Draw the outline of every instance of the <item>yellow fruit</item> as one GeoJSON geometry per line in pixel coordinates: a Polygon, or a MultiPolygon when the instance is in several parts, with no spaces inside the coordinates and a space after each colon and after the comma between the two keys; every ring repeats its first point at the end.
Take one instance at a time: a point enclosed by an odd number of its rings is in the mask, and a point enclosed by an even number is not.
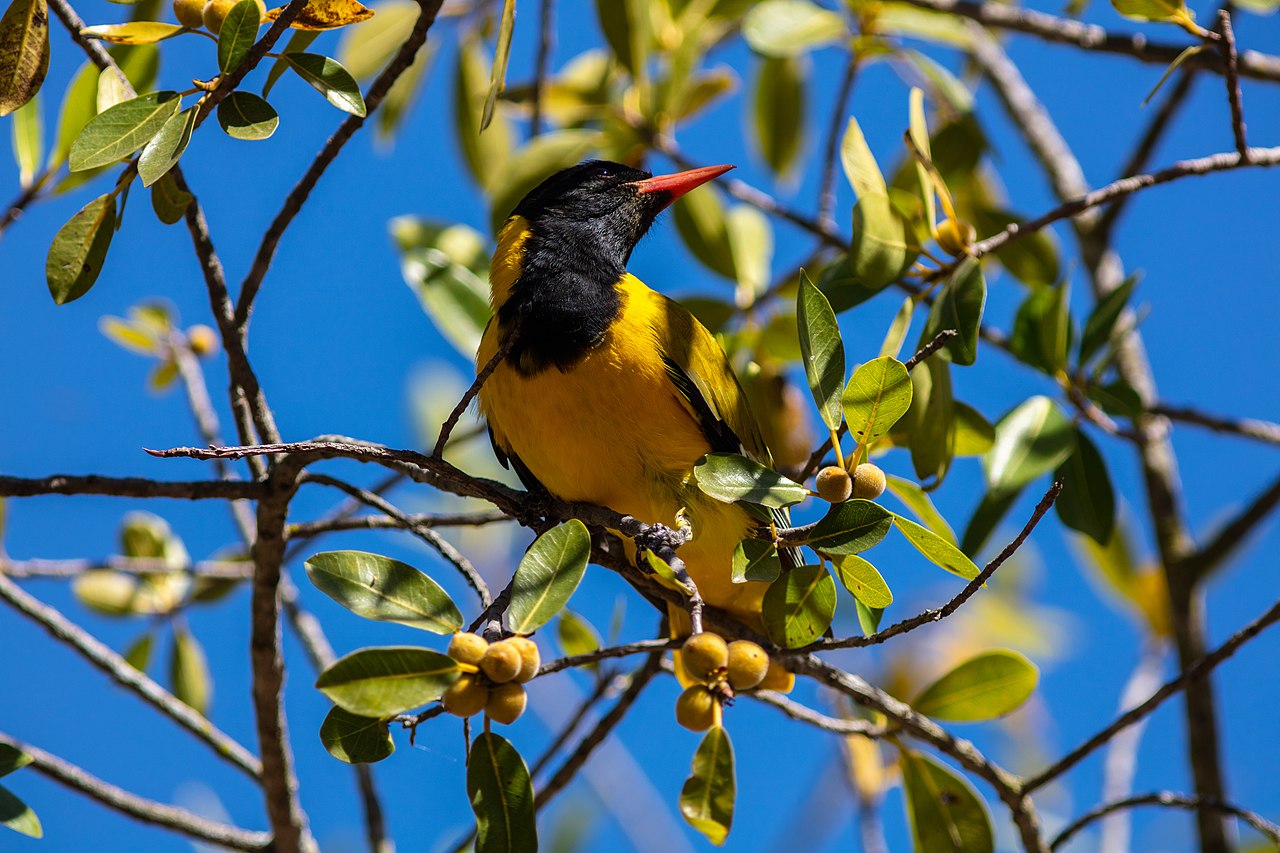
{"type": "Polygon", "coordinates": [[[715,720],[716,698],[705,686],[695,685],[684,690],[678,698],[675,707],[676,719],[680,725],[697,732],[704,731],[712,726],[715,720]]]}
{"type": "Polygon", "coordinates": [[[488,701],[484,707],[487,716],[494,722],[508,726],[521,716],[525,709],[527,700],[527,695],[524,687],[519,684],[513,683],[498,686],[489,691],[488,701]]]}
{"type": "Polygon", "coordinates": [[[828,466],[820,470],[816,478],[816,490],[822,499],[834,504],[843,502],[848,500],[852,492],[853,486],[850,476],[846,470],[839,466],[828,466]]]}
{"type": "MultiPolygon", "coordinates": [[[[205,27],[214,34],[219,34],[221,27],[227,16],[239,0],[210,0],[203,6],[202,19],[205,27]]],[[[265,3],[261,0],[255,0],[258,7],[260,20],[266,11],[265,3]]]]}
{"type": "Polygon", "coordinates": [[[216,349],[218,342],[217,334],[207,325],[198,324],[192,326],[187,330],[186,334],[189,345],[193,353],[202,357],[210,354],[216,349]]]}
{"type": "Polygon", "coordinates": [[[885,491],[887,483],[885,473],[877,466],[870,463],[865,463],[857,466],[853,476],[853,496],[857,498],[873,500],[881,495],[885,491]]]}
{"type": "Polygon", "coordinates": [[[757,643],[745,640],[738,640],[728,644],[727,678],[730,684],[735,690],[746,690],[755,687],[764,679],[769,667],[769,656],[757,643]]]}
{"type": "Polygon", "coordinates": [[[490,645],[481,659],[479,665],[485,674],[495,683],[505,683],[511,681],[522,669],[522,656],[519,648],[508,640],[504,640],[490,645]]]}
{"type": "Polygon", "coordinates": [[[682,649],[682,662],[685,670],[690,677],[698,681],[707,681],[714,673],[728,664],[728,646],[723,638],[713,633],[704,632],[692,636],[686,641],[682,649]]]}
{"type": "Polygon", "coordinates": [[[184,26],[194,29],[198,29],[203,26],[202,12],[205,4],[204,0],[173,0],[173,9],[178,22],[184,26]]]}
{"type": "Polygon", "coordinates": [[[521,668],[513,680],[519,683],[526,683],[534,678],[541,666],[540,654],[536,643],[528,638],[516,636],[506,641],[515,646],[521,655],[521,668]]]}
{"type": "Polygon", "coordinates": [[[491,690],[474,675],[469,673],[465,673],[445,691],[442,697],[442,703],[446,711],[460,717],[470,717],[485,709],[491,690]]]}
{"type": "Polygon", "coordinates": [[[789,693],[794,688],[795,676],[776,661],[771,660],[763,680],[757,685],[759,689],[774,691],[780,693],[789,693]]]}
{"type": "Polygon", "coordinates": [[[478,666],[489,647],[488,642],[482,637],[473,633],[456,632],[451,639],[447,651],[448,656],[460,662],[478,666]]]}
{"type": "Polygon", "coordinates": [[[976,229],[970,224],[962,220],[956,220],[948,218],[939,224],[937,240],[939,247],[951,255],[956,256],[967,254],[967,248],[976,240],[976,229]]]}

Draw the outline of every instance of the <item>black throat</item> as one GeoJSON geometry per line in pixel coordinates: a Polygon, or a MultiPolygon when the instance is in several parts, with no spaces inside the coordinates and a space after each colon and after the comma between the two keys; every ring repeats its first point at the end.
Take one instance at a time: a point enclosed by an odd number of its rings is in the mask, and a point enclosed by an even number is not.
{"type": "Polygon", "coordinates": [[[524,255],[522,271],[497,315],[500,323],[512,329],[519,323],[518,337],[507,360],[521,373],[529,376],[553,367],[566,372],[602,340],[622,307],[617,285],[624,274],[630,247],[619,246],[598,223],[545,218],[530,225],[530,234],[523,244],[524,255]]]}

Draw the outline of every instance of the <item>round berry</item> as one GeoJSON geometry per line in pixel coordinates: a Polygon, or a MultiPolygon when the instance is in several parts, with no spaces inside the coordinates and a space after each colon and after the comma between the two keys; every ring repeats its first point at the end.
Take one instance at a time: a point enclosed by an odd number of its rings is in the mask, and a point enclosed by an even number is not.
{"type": "Polygon", "coordinates": [[[687,674],[696,681],[706,682],[719,670],[728,664],[728,646],[723,638],[713,633],[703,632],[692,636],[682,646],[682,663],[687,674]]]}
{"type": "Polygon", "coordinates": [[[819,471],[816,478],[816,490],[822,499],[834,504],[843,502],[848,500],[852,492],[853,486],[851,477],[843,467],[837,466],[827,466],[819,471]]]}
{"type": "Polygon", "coordinates": [[[753,642],[745,640],[737,640],[728,644],[727,678],[730,684],[735,690],[747,690],[757,686],[764,679],[769,667],[769,657],[762,647],[753,642]]]}
{"type": "Polygon", "coordinates": [[[484,707],[486,715],[494,722],[508,726],[521,716],[525,709],[527,701],[527,695],[523,686],[517,683],[501,684],[490,690],[487,702],[484,707]]]}
{"type": "Polygon", "coordinates": [[[882,495],[886,488],[887,482],[884,472],[876,465],[869,463],[863,463],[855,469],[853,477],[853,496],[857,498],[873,500],[882,495]]]}
{"type": "Polygon", "coordinates": [[[703,685],[694,685],[684,690],[678,698],[675,707],[675,715],[679,724],[695,732],[705,731],[713,725],[715,718],[716,697],[703,685]]]}
{"type": "Polygon", "coordinates": [[[464,673],[445,692],[442,697],[442,703],[446,711],[460,717],[470,717],[484,709],[488,701],[490,692],[489,688],[474,675],[469,673],[464,673]]]}
{"type": "Polygon", "coordinates": [[[482,671],[494,682],[499,684],[511,681],[522,671],[522,658],[519,648],[505,640],[490,645],[481,659],[479,665],[482,671]]]}
{"type": "Polygon", "coordinates": [[[456,632],[451,639],[447,651],[448,656],[462,663],[478,666],[489,646],[488,642],[482,637],[473,633],[463,632],[456,632]]]}

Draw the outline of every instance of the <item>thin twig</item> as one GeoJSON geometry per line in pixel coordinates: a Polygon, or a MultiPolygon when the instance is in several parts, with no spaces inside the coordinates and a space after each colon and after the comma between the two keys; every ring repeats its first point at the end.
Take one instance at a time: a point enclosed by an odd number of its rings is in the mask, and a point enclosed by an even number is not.
{"type": "Polygon", "coordinates": [[[1218,29],[1222,37],[1217,41],[1225,66],[1225,81],[1230,109],[1232,130],[1237,152],[1246,162],[1250,155],[1246,137],[1246,132],[1239,75],[1237,47],[1229,7],[1218,11],[1218,29]]]}
{"type": "Polygon", "coordinates": [[[541,0],[540,13],[539,39],[535,62],[535,71],[532,92],[530,127],[530,137],[537,137],[542,131],[542,118],[546,79],[549,69],[550,54],[554,48],[556,34],[554,24],[555,0],[541,0]]]}
{"type": "Polygon", "coordinates": [[[514,325],[499,348],[478,373],[475,379],[449,414],[442,425],[432,452],[432,456],[442,458],[452,432],[464,412],[477,395],[485,383],[505,358],[509,355],[519,338],[523,320],[523,314],[517,318],[514,325]]]}
{"type": "Polygon", "coordinates": [[[593,652],[561,658],[543,664],[536,677],[548,675],[567,669],[593,664],[603,660],[612,659],[637,654],[678,648],[684,643],[684,639],[652,639],[599,649],[593,652]]]}
{"type": "Polygon", "coordinates": [[[1191,407],[1157,403],[1150,409],[1153,413],[1166,417],[1172,420],[1201,426],[1220,433],[1233,434],[1258,440],[1271,444],[1280,445],[1280,424],[1273,422],[1247,418],[1231,418],[1207,413],[1191,407]]]}
{"type": "MultiPolygon", "coordinates": [[[[287,529],[287,534],[291,542],[310,539],[323,533],[364,530],[401,529],[406,526],[403,521],[384,514],[356,516],[338,519],[328,519],[290,524],[287,529]]],[[[503,513],[491,512],[404,514],[404,519],[415,527],[475,527],[512,521],[511,517],[503,513]]],[[[377,489],[370,489],[372,493],[377,494],[377,489]]]]}
{"type": "MultiPolygon", "coordinates": [[[[366,109],[364,116],[350,115],[343,121],[311,163],[303,176],[286,197],[279,211],[264,234],[248,274],[242,284],[234,312],[235,324],[241,328],[245,326],[251,312],[254,300],[271,263],[281,238],[306,201],[316,184],[347,142],[375,111],[398,78],[412,65],[444,0],[418,0],[420,8],[419,16],[412,30],[391,61],[375,80],[364,97],[366,109]]],[[[277,440],[263,435],[264,440],[277,440]]]]}
{"type": "Polygon", "coordinates": [[[6,576],[0,573],[0,597],[40,625],[52,636],[80,653],[83,657],[118,683],[136,694],[196,736],[219,756],[230,762],[255,780],[260,779],[263,770],[258,760],[243,746],[213,725],[208,719],[182,702],[87,631],[67,619],[63,614],[33,597],[6,576]]]}
{"type": "MultiPolygon", "coordinates": [[[[360,518],[354,517],[366,504],[353,498],[348,497],[324,517],[316,521],[290,525],[286,529],[286,536],[290,540],[286,555],[286,563],[292,561],[315,538],[332,530],[336,532],[345,529],[364,529],[360,518]],[[342,526],[348,523],[356,526],[350,528],[342,526]]],[[[407,479],[407,475],[402,472],[393,472],[377,483],[369,491],[375,494],[384,495],[395,486],[407,479]]],[[[401,526],[388,516],[384,516],[390,528],[401,526]]],[[[370,529],[381,526],[371,520],[370,529]]],[[[369,516],[370,520],[379,516],[369,516]]]]}
{"type": "Polygon", "coordinates": [[[613,685],[614,677],[598,677],[594,690],[582,701],[566,723],[561,728],[554,740],[550,743],[530,768],[530,774],[536,783],[539,775],[575,733],[578,727],[599,701],[603,699],[613,685]]]}
{"type": "Polygon", "coordinates": [[[23,752],[32,757],[31,768],[67,787],[82,793],[114,810],[145,823],[161,826],[193,838],[241,851],[264,851],[269,849],[271,839],[269,833],[251,831],[202,817],[179,807],[158,803],[139,796],[102,780],[57,756],[0,732],[0,743],[23,752]]]}
{"type": "Polygon", "coordinates": [[[1214,536],[1186,559],[1185,569],[1201,579],[1220,566],[1238,549],[1246,542],[1247,538],[1254,530],[1280,503],[1280,477],[1276,477],[1270,486],[1260,493],[1234,517],[1217,531],[1214,536]]]}
{"type": "Polygon", "coordinates": [[[1000,566],[1017,551],[1051,507],[1061,491],[1062,481],[1055,481],[1046,492],[1036,507],[1032,515],[1017,536],[994,558],[954,597],[940,608],[930,609],[868,636],[842,639],[820,640],[803,650],[810,651],[820,651],[840,648],[861,647],[882,643],[891,638],[908,632],[929,623],[940,621],[951,615],[981,588],[982,588],[1000,566]]]}
{"type": "Polygon", "coordinates": [[[0,573],[15,578],[73,578],[90,571],[109,570],[135,575],[151,575],[163,573],[183,574],[195,577],[215,579],[240,580],[248,579],[252,574],[252,567],[248,562],[224,560],[199,561],[176,567],[161,558],[134,558],[115,556],[97,560],[87,559],[69,559],[61,560],[47,559],[13,560],[0,556],[0,573]]]}
{"type": "Polygon", "coordinates": [[[1244,821],[1274,842],[1280,843],[1280,826],[1267,820],[1256,813],[1225,802],[1211,800],[1164,791],[1134,796],[1106,803],[1086,813],[1059,832],[1050,844],[1050,850],[1056,850],[1089,824],[1097,819],[1117,811],[1148,805],[1195,810],[1209,810],[1233,816],[1244,821]]]}
{"type": "Polygon", "coordinates": [[[236,481],[163,481],[134,477],[121,478],[96,475],[54,475],[42,478],[32,479],[0,475],[0,497],[28,497],[42,495],[99,495],[140,498],[168,498],[194,500],[222,500],[255,499],[263,493],[259,483],[236,481]]]}
{"type": "Polygon", "coordinates": [[[1263,614],[1240,630],[1216,649],[1200,658],[1176,677],[1163,685],[1145,701],[1121,715],[1093,736],[1049,767],[1024,782],[1023,791],[1030,793],[1061,775],[1108,741],[1117,733],[1147,716],[1168,698],[1183,689],[1192,682],[1202,678],[1240,649],[1243,645],[1280,619],[1280,600],[1263,614]]]}

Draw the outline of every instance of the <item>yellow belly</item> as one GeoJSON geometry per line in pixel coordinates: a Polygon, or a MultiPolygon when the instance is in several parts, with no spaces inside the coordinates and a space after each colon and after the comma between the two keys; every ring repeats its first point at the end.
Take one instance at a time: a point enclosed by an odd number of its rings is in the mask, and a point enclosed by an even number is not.
{"type": "MultiPolygon", "coordinates": [[[[732,584],[731,577],[732,552],[754,524],[742,509],[707,497],[691,482],[694,463],[711,449],[699,426],[665,373],[658,341],[648,335],[647,312],[661,309],[653,293],[633,278],[622,286],[623,315],[603,341],[566,372],[551,368],[527,377],[504,363],[489,378],[479,394],[481,411],[488,419],[498,445],[516,455],[549,491],[562,499],[592,502],[647,522],[674,525],[678,511],[685,508],[693,525],[694,539],[679,550],[704,599],[756,625],[766,583],[732,584]]],[[[479,353],[478,363],[485,364],[498,349],[496,321],[487,331],[479,353]]]]}

